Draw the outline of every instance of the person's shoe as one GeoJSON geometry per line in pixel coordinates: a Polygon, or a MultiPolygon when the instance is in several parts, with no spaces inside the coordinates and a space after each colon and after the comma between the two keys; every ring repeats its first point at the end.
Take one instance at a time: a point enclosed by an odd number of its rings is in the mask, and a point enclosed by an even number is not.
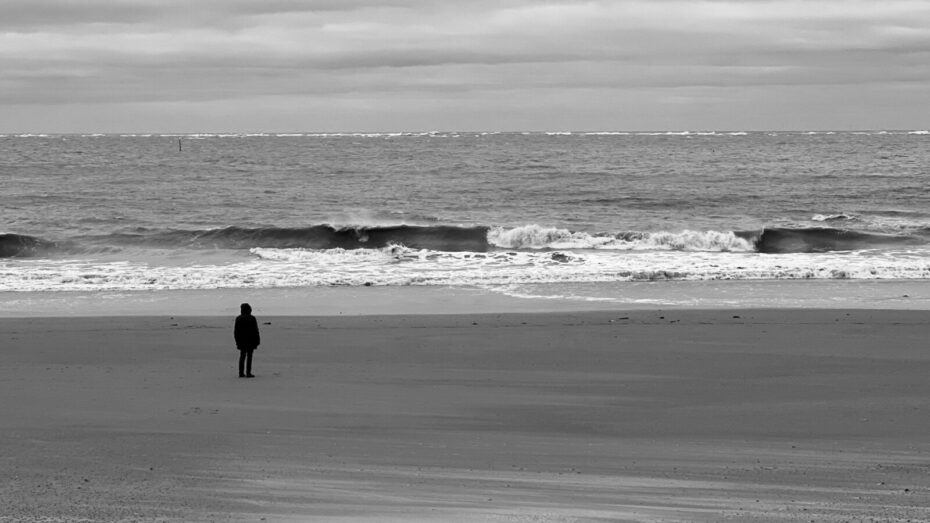
{"type": "Polygon", "coordinates": [[[239,377],[240,378],[244,378],[247,376],[243,374],[239,374],[238,378],[239,377]]]}
{"type": "Polygon", "coordinates": [[[244,377],[251,378],[253,378],[256,377],[252,374],[248,374],[244,377]]]}

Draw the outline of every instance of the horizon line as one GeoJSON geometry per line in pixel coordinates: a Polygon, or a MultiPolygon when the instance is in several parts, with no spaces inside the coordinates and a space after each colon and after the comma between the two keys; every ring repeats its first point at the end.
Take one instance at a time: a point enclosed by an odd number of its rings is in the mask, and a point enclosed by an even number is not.
{"type": "Polygon", "coordinates": [[[480,130],[378,131],[199,131],[183,132],[165,131],[85,132],[79,131],[57,132],[27,131],[0,131],[0,137],[47,137],[70,136],[93,137],[155,137],[266,137],[363,136],[417,136],[463,134],[481,135],[512,134],[535,135],[541,134],[556,135],[695,135],[784,133],[805,134],[843,134],[866,133],[872,134],[889,133],[930,134],[930,127],[922,129],[797,129],[741,130],[737,129],[719,130],[706,129],[650,130],[520,130],[502,131],[480,130]]]}

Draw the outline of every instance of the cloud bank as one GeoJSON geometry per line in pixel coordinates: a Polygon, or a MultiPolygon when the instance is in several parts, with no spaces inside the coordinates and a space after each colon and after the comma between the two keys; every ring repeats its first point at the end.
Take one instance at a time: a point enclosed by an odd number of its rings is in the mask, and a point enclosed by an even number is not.
{"type": "Polygon", "coordinates": [[[788,0],[477,1],[467,2],[404,0],[204,0],[199,2],[138,0],[4,0],[0,7],[0,131],[231,131],[432,130],[531,130],[901,128],[926,127],[930,112],[930,3],[922,1],[788,0]]]}

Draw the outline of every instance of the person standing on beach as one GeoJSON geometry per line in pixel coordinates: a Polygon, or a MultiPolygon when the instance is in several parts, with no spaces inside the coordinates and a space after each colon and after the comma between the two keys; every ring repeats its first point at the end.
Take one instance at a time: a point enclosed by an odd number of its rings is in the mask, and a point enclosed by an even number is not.
{"type": "Polygon", "coordinates": [[[237,347],[240,352],[238,368],[240,378],[253,378],[254,376],[251,371],[253,351],[257,349],[260,344],[260,336],[257,319],[251,314],[252,310],[251,306],[247,302],[240,305],[241,313],[235,320],[234,337],[237,347]]]}

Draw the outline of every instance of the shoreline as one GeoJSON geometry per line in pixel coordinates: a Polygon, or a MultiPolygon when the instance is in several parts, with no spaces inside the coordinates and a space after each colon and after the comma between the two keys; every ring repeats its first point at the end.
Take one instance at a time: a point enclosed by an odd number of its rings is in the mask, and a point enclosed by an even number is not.
{"type": "Polygon", "coordinates": [[[930,310],[930,280],[797,280],[725,281],[676,281],[530,285],[489,287],[404,286],[340,287],[134,291],[0,292],[0,317],[155,316],[225,316],[237,314],[241,302],[251,302],[257,313],[281,316],[323,316],[401,314],[457,314],[523,312],[555,312],[753,308],[762,309],[828,309],[843,308],[866,309],[930,310]]]}
{"type": "Polygon", "coordinates": [[[527,521],[772,521],[925,520],[930,491],[930,441],[929,323],[925,311],[849,309],[715,309],[479,314],[340,316],[278,316],[257,314],[264,344],[255,354],[255,380],[236,379],[231,316],[0,318],[7,372],[0,380],[0,441],[5,450],[0,478],[0,522],[29,520],[238,521],[527,521]]]}

